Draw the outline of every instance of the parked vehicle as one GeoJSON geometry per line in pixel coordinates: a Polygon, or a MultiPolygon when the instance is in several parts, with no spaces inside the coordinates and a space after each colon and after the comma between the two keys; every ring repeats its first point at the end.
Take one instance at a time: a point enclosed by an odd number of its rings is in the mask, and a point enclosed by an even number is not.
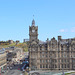
{"type": "Polygon", "coordinates": [[[12,67],[10,67],[10,70],[12,70],[12,67]]]}
{"type": "Polygon", "coordinates": [[[5,70],[0,71],[3,73],[5,73],[5,70]]]}
{"type": "Polygon", "coordinates": [[[8,69],[9,69],[8,65],[7,68],[8,69]]]}

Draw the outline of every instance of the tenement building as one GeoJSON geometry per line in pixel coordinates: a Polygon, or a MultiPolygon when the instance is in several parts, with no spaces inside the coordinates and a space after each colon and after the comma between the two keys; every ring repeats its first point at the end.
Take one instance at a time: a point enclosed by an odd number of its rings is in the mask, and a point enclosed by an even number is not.
{"type": "Polygon", "coordinates": [[[47,39],[46,42],[39,41],[38,36],[38,26],[35,26],[35,22],[33,19],[32,24],[29,28],[29,65],[32,70],[36,69],[47,70],[45,69],[50,70],[63,70],[61,69],[67,70],[71,70],[75,69],[75,38],[67,39],[62,39],[62,37],[60,36],[58,36],[58,40],[57,40],[53,37],[51,40],[47,39]]]}

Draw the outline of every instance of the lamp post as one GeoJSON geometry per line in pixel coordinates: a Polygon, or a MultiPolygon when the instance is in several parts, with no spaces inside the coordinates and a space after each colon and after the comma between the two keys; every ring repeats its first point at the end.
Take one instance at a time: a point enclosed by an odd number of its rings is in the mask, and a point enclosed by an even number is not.
{"type": "Polygon", "coordinates": [[[62,69],[62,75],[65,75],[63,68],[62,69]]]}

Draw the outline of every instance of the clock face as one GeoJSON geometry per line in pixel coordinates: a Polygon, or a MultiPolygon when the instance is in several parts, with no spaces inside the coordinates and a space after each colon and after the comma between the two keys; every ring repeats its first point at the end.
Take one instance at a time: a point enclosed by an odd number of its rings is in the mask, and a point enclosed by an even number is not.
{"type": "Polygon", "coordinates": [[[33,34],[35,31],[36,30],[32,30],[33,34]]]}

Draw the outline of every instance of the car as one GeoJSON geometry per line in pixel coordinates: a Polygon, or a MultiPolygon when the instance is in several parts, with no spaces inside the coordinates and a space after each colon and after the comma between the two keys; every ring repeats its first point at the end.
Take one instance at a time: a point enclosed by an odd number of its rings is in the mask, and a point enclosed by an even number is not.
{"type": "Polygon", "coordinates": [[[26,69],[23,69],[23,73],[25,70],[26,69]]]}
{"type": "Polygon", "coordinates": [[[10,70],[12,70],[12,67],[10,67],[10,70]]]}
{"type": "Polygon", "coordinates": [[[0,71],[3,73],[5,73],[5,70],[0,71]]]}
{"type": "Polygon", "coordinates": [[[8,65],[7,68],[8,69],[9,69],[8,65]]]}

